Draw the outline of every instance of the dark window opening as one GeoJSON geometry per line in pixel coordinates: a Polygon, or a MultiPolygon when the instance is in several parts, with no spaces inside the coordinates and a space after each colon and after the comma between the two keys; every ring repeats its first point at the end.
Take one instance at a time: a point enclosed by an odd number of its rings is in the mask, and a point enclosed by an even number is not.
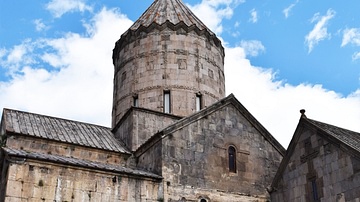
{"type": "Polygon", "coordinates": [[[164,91],[164,113],[171,113],[171,104],[170,91],[164,91]]]}
{"type": "Polygon", "coordinates": [[[205,199],[201,199],[200,202],[207,202],[207,200],[205,199]]]}
{"type": "Polygon", "coordinates": [[[228,150],[229,166],[229,172],[233,172],[236,173],[236,150],[233,146],[229,146],[228,150]]]}
{"type": "Polygon", "coordinates": [[[202,108],[202,95],[200,94],[196,94],[196,111],[200,111],[202,108]]]}
{"type": "Polygon", "coordinates": [[[316,179],[312,179],[311,181],[311,185],[312,191],[311,189],[312,193],[312,197],[313,201],[318,201],[319,199],[317,188],[317,186],[316,179]]]}
{"type": "Polygon", "coordinates": [[[139,103],[138,96],[136,95],[134,96],[133,97],[133,106],[135,107],[139,107],[139,103]]]}

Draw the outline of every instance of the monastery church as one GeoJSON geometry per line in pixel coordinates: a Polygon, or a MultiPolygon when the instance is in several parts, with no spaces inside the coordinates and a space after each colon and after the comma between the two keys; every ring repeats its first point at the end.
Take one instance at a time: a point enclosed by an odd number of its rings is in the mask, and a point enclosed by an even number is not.
{"type": "Polygon", "coordinates": [[[225,96],[224,60],[225,52],[220,40],[179,0],[155,0],[136,22],[124,33],[116,43],[113,51],[114,77],[112,120],[111,128],[65,119],[10,109],[3,110],[0,128],[0,201],[13,202],[113,202],[173,202],[177,201],[206,202],[263,202],[267,201],[282,202],[333,202],[360,202],[360,133],[306,118],[305,110],[301,110],[299,122],[287,151],[232,94],[225,96]]]}

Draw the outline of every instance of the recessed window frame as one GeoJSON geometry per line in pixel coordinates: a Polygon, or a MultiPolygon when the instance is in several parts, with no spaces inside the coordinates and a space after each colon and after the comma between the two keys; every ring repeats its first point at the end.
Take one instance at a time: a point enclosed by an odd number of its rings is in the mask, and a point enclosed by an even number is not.
{"type": "Polygon", "coordinates": [[[229,172],[234,173],[238,172],[237,171],[236,162],[236,148],[232,145],[231,144],[228,148],[228,162],[229,172]]]}
{"type": "Polygon", "coordinates": [[[195,102],[195,110],[196,112],[201,110],[203,108],[202,105],[203,105],[202,102],[202,94],[198,93],[196,93],[195,102]]]}
{"type": "Polygon", "coordinates": [[[317,185],[316,178],[314,177],[315,178],[311,178],[310,181],[311,187],[311,191],[312,201],[319,201],[319,195],[317,185]]]}
{"type": "Polygon", "coordinates": [[[139,100],[138,95],[134,95],[133,98],[133,106],[135,107],[139,107],[139,100]]]}
{"type": "Polygon", "coordinates": [[[171,113],[171,95],[170,90],[164,90],[163,95],[163,107],[164,113],[171,113]]]}

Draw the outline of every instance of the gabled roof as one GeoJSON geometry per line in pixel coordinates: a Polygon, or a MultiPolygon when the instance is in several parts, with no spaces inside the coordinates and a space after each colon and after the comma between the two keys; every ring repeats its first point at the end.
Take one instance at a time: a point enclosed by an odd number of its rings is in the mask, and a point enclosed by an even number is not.
{"type": "Polygon", "coordinates": [[[114,136],[110,128],[91,124],[58,118],[42,115],[20,111],[9,109],[4,109],[3,111],[2,124],[7,135],[21,135],[41,138],[89,147],[130,154],[127,148],[118,140],[114,136]]]}
{"type": "Polygon", "coordinates": [[[360,152],[360,133],[349,130],[335,126],[310,119],[306,118],[303,120],[308,122],[318,129],[330,136],[339,143],[347,146],[359,152],[360,152]]]}
{"type": "Polygon", "coordinates": [[[187,6],[185,6],[181,0],[155,0],[145,12],[141,16],[130,28],[130,30],[137,30],[141,26],[145,27],[149,27],[153,23],[160,25],[164,24],[167,21],[175,25],[182,22],[189,27],[195,25],[198,29],[202,30],[206,29],[209,33],[214,34],[211,30],[206,27],[192,12],[187,6]]]}
{"type": "Polygon", "coordinates": [[[49,163],[64,164],[72,166],[76,166],[86,168],[101,170],[118,173],[136,176],[153,178],[156,179],[162,179],[162,177],[158,175],[144,171],[129,168],[118,165],[114,165],[95,162],[87,160],[68,157],[50,154],[46,154],[34,152],[28,152],[23,150],[19,150],[8,148],[2,148],[7,156],[8,157],[13,157],[37,160],[49,162],[49,163]]]}
{"type": "Polygon", "coordinates": [[[202,110],[180,120],[175,122],[153,136],[146,142],[135,151],[134,155],[138,157],[145,152],[150,148],[156,143],[170,134],[194,122],[199,120],[216,111],[230,104],[231,104],[240,112],[265,139],[284,157],[286,151],[282,145],[267,131],[265,127],[263,127],[259,121],[257,121],[255,117],[238,101],[232,93],[230,95],[211,105],[207,107],[202,110]]]}
{"type": "MultiPolygon", "coordinates": [[[[345,150],[353,153],[356,155],[360,155],[360,133],[356,132],[329,124],[310,119],[303,114],[300,119],[297,127],[290,143],[287,150],[286,154],[283,159],[276,174],[272,183],[272,187],[276,187],[294,151],[300,137],[302,133],[305,128],[309,128],[317,131],[317,135],[320,135],[321,137],[334,144],[339,145],[339,148],[346,148],[345,150]]],[[[304,113],[304,111],[300,113],[304,113]]]]}

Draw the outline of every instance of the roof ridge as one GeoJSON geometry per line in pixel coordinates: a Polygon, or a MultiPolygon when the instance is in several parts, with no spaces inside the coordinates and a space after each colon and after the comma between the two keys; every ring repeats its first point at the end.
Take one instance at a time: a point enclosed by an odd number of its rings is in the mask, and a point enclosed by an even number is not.
{"type": "Polygon", "coordinates": [[[124,173],[137,176],[141,176],[153,178],[158,179],[162,179],[162,176],[146,171],[135,168],[136,169],[124,166],[104,163],[102,162],[98,162],[74,157],[70,157],[54,154],[46,154],[37,152],[21,150],[11,148],[7,147],[2,148],[8,155],[39,160],[55,163],[64,163],[69,165],[76,166],[87,167],[100,170],[105,170],[113,172],[124,173]]]}
{"type": "Polygon", "coordinates": [[[313,122],[315,123],[313,124],[317,124],[317,123],[326,125],[336,128],[346,131],[359,134],[360,136],[360,132],[355,131],[341,127],[331,124],[319,121],[312,119],[306,118],[308,121],[313,122]]]}
{"type": "Polygon", "coordinates": [[[333,125],[314,120],[310,119],[302,119],[304,120],[324,133],[328,134],[331,137],[342,144],[347,145],[345,146],[350,147],[358,152],[360,152],[360,133],[333,125]]]}

